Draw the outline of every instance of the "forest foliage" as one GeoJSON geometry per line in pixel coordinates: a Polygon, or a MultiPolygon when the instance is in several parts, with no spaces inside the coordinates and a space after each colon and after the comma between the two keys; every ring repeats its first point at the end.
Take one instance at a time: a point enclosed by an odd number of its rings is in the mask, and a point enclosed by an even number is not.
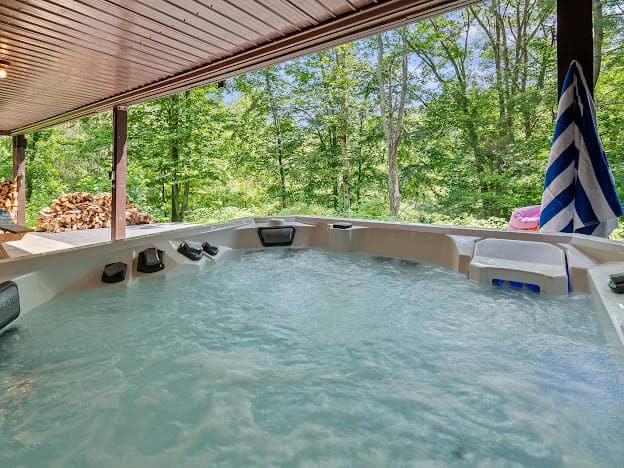
{"type": "MultiPolygon", "coordinates": [[[[222,86],[208,85],[129,108],[128,191],[132,200],[161,221],[217,221],[241,216],[285,213],[316,214],[503,227],[513,208],[539,203],[557,108],[555,0],[494,0],[452,13],[230,79],[222,86]]],[[[110,191],[111,113],[104,113],[28,135],[26,185],[29,224],[33,224],[39,211],[64,191],[110,191]]],[[[620,0],[593,0],[596,11],[596,63],[600,65],[596,96],[600,131],[620,192],[624,196],[624,110],[624,3],[620,0]]],[[[11,177],[10,140],[4,137],[0,143],[0,177],[11,177]]]]}

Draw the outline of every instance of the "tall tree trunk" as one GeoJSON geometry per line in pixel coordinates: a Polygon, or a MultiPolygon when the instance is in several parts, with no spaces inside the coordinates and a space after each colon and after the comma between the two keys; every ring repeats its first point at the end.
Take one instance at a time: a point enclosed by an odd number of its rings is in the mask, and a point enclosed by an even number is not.
{"type": "Polygon", "coordinates": [[[343,209],[348,214],[350,213],[351,203],[351,175],[349,147],[349,108],[347,84],[348,82],[346,58],[347,53],[344,47],[339,47],[334,50],[334,54],[336,69],[340,84],[338,99],[338,121],[339,141],[342,163],[342,174],[341,174],[343,193],[343,209]]]}
{"type": "Polygon", "coordinates": [[[390,211],[392,216],[398,216],[401,201],[397,155],[399,142],[403,132],[403,123],[404,109],[407,92],[408,66],[408,45],[407,28],[403,28],[401,32],[401,68],[400,87],[396,98],[392,80],[392,68],[387,75],[387,80],[384,74],[384,47],[382,35],[377,36],[378,49],[377,77],[380,99],[380,108],[386,142],[386,147],[388,155],[388,183],[390,211]]]}
{"type": "Polygon", "coordinates": [[[177,167],[179,163],[179,152],[177,139],[170,147],[170,157],[175,167],[173,176],[174,176],[171,186],[171,222],[182,222],[184,218],[184,214],[181,206],[180,189],[180,183],[178,179],[179,175],[177,167]]]}
{"type": "Polygon", "coordinates": [[[343,191],[343,204],[345,212],[348,214],[350,213],[351,203],[351,195],[350,191],[351,187],[350,166],[350,161],[348,152],[347,139],[347,133],[344,131],[342,131],[341,140],[341,150],[343,157],[342,179],[343,191]]]}
{"type": "Polygon", "coordinates": [[[188,162],[185,158],[191,141],[192,133],[192,128],[189,124],[189,119],[192,103],[190,90],[177,95],[170,96],[171,104],[167,117],[167,121],[169,132],[174,136],[170,139],[169,152],[169,156],[172,169],[171,173],[172,177],[171,188],[171,222],[183,222],[189,209],[189,203],[191,183],[187,171],[184,170],[188,162]]]}
{"type": "Polygon", "coordinates": [[[182,205],[182,212],[183,218],[185,216],[188,210],[189,204],[190,182],[188,180],[184,182],[183,187],[183,191],[181,203],[182,205]]]}
{"type": "Polygon", "coordinates": [[[340,136],[340,147],[342,158],[342,176],[343,198],[343,203],[344,211],[349,214],[351,206],[351,185],[350,162],[348,142],[348,123],[346,115],[347,110],[346,107],[346,97],[341,97],[340,136]]]}
{"type": "Polygon", "coordinates": [[[180,190],[181,187],[179,165],[180,167],[180,140],[179,136],[180,128],[180,95],[172,95],[170,98],[170,105],[167,115],[167,121],[169,133],[174,137],[170,139],[169,146],[169,158],[172,166],[171,197],[171,222],[182,222],[184,219],[184,212],[181,205],[180,190]]]}
{"type": "Polygon", "coordinates": [[[361,192],[362,178],[363,166],[362,168],[362,163],[361,146],[360,149],[360,153],[357,164],[356,181],[355,197],[356,205],[360,205],[361,192]]]}
{"type": "Polygon", "coordinates": [[[603,11],[602,0],[593,0],[592,4],[593,12],[594,39],[593,46],[593,76],[594,90],[599,79],[602,63],[602,49],[604,37],[604,28],[603,11]]]}
{"type": "Polygon", "coordinates": [[[391,215],[397,217],[399,211],[401,198],[400,193],[397,156],[397,144],[393,141],[388,148],[389,156],[389,198],[391,215]]]}
{"type": "Polygon", "coordinates": [[[263,72],[265,80],[266,90],[276,138],[276,153],[278,162],[280,182],[280,196],[283,208],[287,207],[286,179],[283,154],[282,141],[282,137],[279,113],[274,94],[269,69],[263,72]]]}

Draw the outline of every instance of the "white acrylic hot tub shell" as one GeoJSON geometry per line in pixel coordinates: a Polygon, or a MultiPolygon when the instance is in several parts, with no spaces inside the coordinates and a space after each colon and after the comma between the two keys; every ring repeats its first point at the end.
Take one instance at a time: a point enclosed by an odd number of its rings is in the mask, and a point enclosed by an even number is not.
{"type": "MultiPolygon", "coordinates": [[[[620,340],[624,345],[624,296],[613,294],[607,286],[609,273],[624,272],[624,243],[578,235],[504,231],[455,227],[301,216],[279,217],[287,224],[296,226],[294,248],[322,248],[335,251],[357,252],[444,265],[477,281],[489,282],[503,271],[513,275],[502,279],[540,284],[540,278],[551,278],[552,284],[542,289],[551,292],[563,292],[560,261],[552,261],[554,257],[564,258],[569,272],[570,283],[574,291],[590,292],[599,312],[604,312],[620,340]],[[354,225],[350,230],[333,229],[333,222],[348,221],[354,225]]],[[[262,249],[256,228],[276,224],[269,218],[248,218],[215,225],[194,225],[164,232],[146,235],[115,242],[108,242],[60,251],[0,260],[0,281],[12,280],[18,283],[23,314],[60,294],[98,287],[123,288],[137,281],[158,276],[166,277],[200,270],[217,261],[231,249],[262,249]],[[135,272],[138,253],[148,247],[156,247],[166,252],[166,269],[158,273],[147,275],[135,272]],[[177,247],[182,240],[208,241],[221,249],[220,255],[213,259],[205,258],[195,263],[177,252],[177,247]],[[120,261],[129,264],[127,280],[116,285],[103,284],[100,280],[104,264],[120,261]]]]}

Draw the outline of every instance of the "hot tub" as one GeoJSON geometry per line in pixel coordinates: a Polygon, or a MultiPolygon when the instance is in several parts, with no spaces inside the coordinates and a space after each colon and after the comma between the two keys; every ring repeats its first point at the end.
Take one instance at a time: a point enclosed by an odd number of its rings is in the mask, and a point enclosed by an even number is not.
{"type": "Polygon", "coordinates": [[[13,281],[19,289],[21,316],[0,335],[0,459],[12,465],[158,466],[314,464],[389,466],[422,464],[563,465],[616,466],[624,455],[623,305],[608,287],[608,274],[624,270],[624,251],[618,242],[566,235],[550,235],[296,216],[276,219],[258,218],[184,229],[61,252],[2,261],[0,281],[13,281]],[[139,255],[150,247],[164,252],[164,269],[153,273],[137,272],[139,255]],[[194,261],[177,251],[183,241],[208,242],[219,249],[194,261]],[[128,265],[124,280],[111,285],[101,282],[104,265],[117,262],[128,265]]]}

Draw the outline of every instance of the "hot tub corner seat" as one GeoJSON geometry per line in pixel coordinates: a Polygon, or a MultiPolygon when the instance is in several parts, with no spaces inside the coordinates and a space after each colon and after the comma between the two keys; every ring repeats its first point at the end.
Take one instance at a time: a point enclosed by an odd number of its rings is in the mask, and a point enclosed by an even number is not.
{"type": "Polygon", "coordinates": [[[553,294],[567,294],[569,287],[565,252],[555,245],[539,242],[499,239],[485,239],[476,243],[475,252],[469,266],[469,278],[482,284],[491,284],[493,280],[509,281],[540,286],[541,292],[553,294]]]}

